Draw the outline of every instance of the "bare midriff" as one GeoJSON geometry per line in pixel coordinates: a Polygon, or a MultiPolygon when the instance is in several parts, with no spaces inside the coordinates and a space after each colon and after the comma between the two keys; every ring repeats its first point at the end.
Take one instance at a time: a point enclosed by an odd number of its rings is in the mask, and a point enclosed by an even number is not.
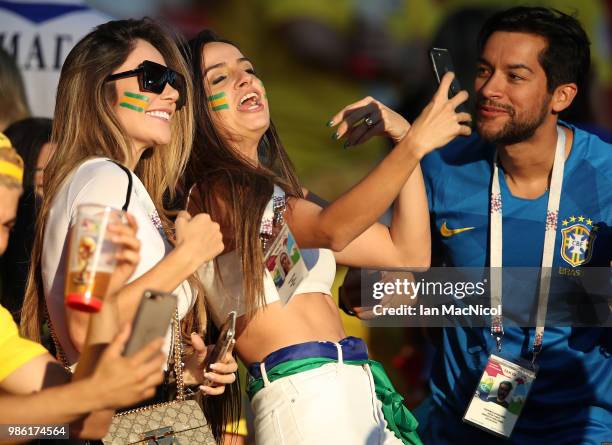
{"type": "Polygon", "coordinates": [[[240,358],[247,366],[254,362],[260,362],[270,353],[287,346],[313,341],[328,341],[337,342],[346,336],[340,318],[338,307],[330,296],[320,293],[305,293],[294,296],[288,304],[284,305],[279,301],[272,303],[257,311],[254,317],[247,323],[246,316],[240,317],[237,322],[237,336],[236,349],[240,358]]]}

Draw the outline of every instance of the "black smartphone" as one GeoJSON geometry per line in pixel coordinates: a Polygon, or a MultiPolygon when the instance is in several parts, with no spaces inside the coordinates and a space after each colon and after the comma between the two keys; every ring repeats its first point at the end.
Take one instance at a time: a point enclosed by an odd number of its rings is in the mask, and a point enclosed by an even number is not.
{"type": "MultiPolygon", "coordinates": [[[[210,366],[218,361],[223,359],[226,354],[235,342],[236,316],[237,316],[236,311],[231,311],[222,326],[219,337],[213,349],[206,357],[204,365],[205,372],[214,372],[210,366]]],[[[213,382],[205,378],[203,384],[205,386],[210,386],[213,382]]]]}
{"type": "Polygon", "coordinates": [[[177,304],[177,297],[173,294],[151,290],[147,290],[143,294],[132,327],[132,331],[123,353],[126,356],[131,356],[143,347],[156,338],[165,336],[171,323],[172,318],[175,312],[177,304]]]}
{"type": "MultiPolygon", "coordinates": [[[[455,77],[451,83],[449,90],[449,98],[451,98],[458,94],[461,90],[461,86],[455,71],[450,53],[446,48],[432,48],[430,51],[430,57],[435,75],[439,84],[442,78],[447,72],[451,71],[455,73],[455,77]]],[[[456,107],[456,112],[468,112],[465,102],[456,107]]]]}

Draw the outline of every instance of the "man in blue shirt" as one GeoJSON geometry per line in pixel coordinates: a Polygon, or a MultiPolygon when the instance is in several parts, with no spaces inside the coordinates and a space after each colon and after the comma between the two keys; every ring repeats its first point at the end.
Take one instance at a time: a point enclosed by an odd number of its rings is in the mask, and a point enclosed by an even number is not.
{"type": "MultiPolygon", "coordinates": [[[[609,267],[612,253],[612,147],[593,135],[558,120],[558,114],[571,105],[589,68],[590,58],[588,39],[577,19],[549,9],[520,7],[496,14],[484,25],[479,38],[480,55],[476,83],[476,135],[456,141],[424,158],[422,165],[430,207],[434,244],[447,267],[489,267],[490,254],[489,199],[492,177],[492,159],[497,148],[499,163],[499,179],[503,209],[502,263],[504,267],[541,267],[550,183],[559,124],[566,137],[565,162],[552,265],[553,282],[580,276],[585,265],[609,267]]],[[[545,327],[542,350],[538,357],[539,371],[509,442],[517,444],[598,444],[612,440],[612,350],[610,328],[545,327]]],[[[495,341],[488,328],[443,328],[442,343],[433,366],[431,382],[432,404],[422,438],[425,444],[494,444],[504,440],[461,422],[491,353],[496,353],[495,341]]],[[[534,328],[504,327],[503,356],[531,358],[534,328]]],[[[503,293],[504,306],[525,297],[522,292],[503,293]]]]}

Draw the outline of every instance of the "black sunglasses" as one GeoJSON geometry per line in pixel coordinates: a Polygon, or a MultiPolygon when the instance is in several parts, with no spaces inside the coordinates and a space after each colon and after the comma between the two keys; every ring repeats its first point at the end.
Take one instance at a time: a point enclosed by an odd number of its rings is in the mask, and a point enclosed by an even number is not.
{"type": "Polygon", "coordinates": [[[136,69],[110,75],[104,80],[106,82],[134,76],[138,76],[140,90],[157,94],[161,94],[165,88],[166,84],[169,84],[180,93],[176,103],[176,109],[178,110],[185,105],[186,99],[186,85],[184,76],[177,72],[163,65],[146,60],[145,59],[136,69]]]}

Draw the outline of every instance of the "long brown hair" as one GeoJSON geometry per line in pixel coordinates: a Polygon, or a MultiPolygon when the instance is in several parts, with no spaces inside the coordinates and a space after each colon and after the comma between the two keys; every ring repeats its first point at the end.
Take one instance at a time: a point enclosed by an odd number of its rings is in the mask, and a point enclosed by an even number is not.
{"type": "Polygon", "coordinates": [[[273,192],[274,184],[280,185],[288,196],[303,196],[295,171],[272,123],[261,139],[258,149],[259,165],[255,167],[242,155],[227,143],[222,133],[226,130],[214,126],[208,103],[203,72],[203,50],[205,45],[212,42],[223,42],[237,47],[233,42],[221,38],[209,30],[204,30],[189,42],[194,89],[195,127],[194,144],[184,180],[188,188],[195,183],[204,210],[211,215],[212,220],[221,222],[222,227],[227,227],[232,233],[224,234],[230,241],[229,249],[237,249],[241,252],[242,282],[246,303],[247,317],[252,317],[256,309],[264,303],[263,286],[263,256],[259,236],[261,219],[265,208],[273,192]]]}
{"type": "MultiPolygon", "coordinates": [[[[161,53],[169,67],[189,78],[189,71],[186,63],[173,39],[168,32],[150,19],[112,21],[101,25],[82,39],[70,52],[62,68],[58,89],[51,141],[57,146],[45,170],[45,191],[44,198],[37,220],[37,227],[22,314],[21,327],[22,334],[34,340],[40,340],[40,328],[44,314],[44,296],[41,272],[41,261],[46,221],[55,196],[65,180],[75,168],[88,158],[97,157],[107,157],[125,165],[131,160],[132,152],[128,136],[113,110],[113,105],[117,100],[114,83],[105,83],[105,79],[125,61],[139,39],[147,41],[161,53]]],[[[193,111],[188,100],[187,105],[177,112],[172,120],[172,140],[167,146],[154,147],[143,155],[135,169],[135,173],[141,179],[158,211],[166,228],[171,226],[163,204],[164,194],[169,194],[172,198],[178,180],[186,165],[193,136],[193,111]]],[[[187,98],[191,97],[192,85],[188,80],[186,88],[187,98]]]]}

